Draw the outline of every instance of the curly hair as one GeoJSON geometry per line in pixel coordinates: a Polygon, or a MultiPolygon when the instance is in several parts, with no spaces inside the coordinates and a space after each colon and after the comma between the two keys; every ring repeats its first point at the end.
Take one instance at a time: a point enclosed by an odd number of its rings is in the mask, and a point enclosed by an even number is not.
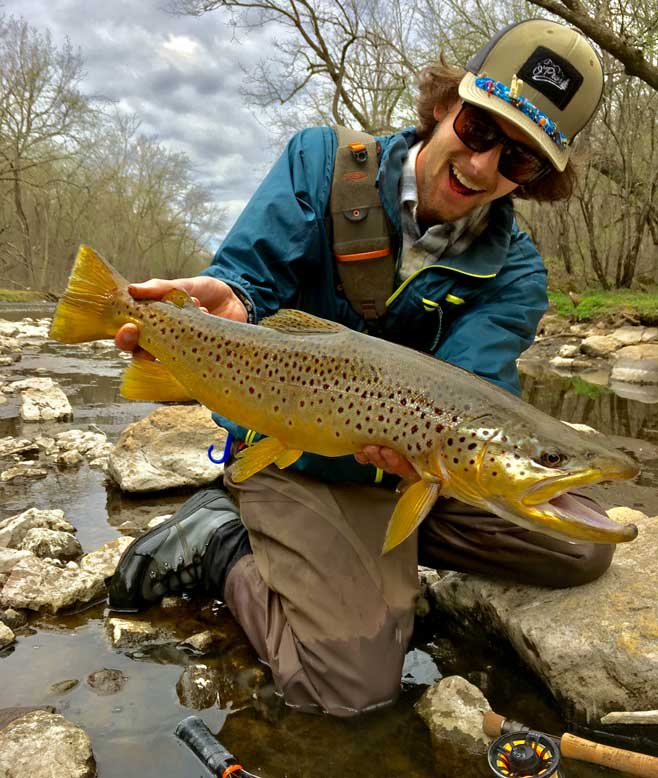
{"type": "MultiPolygon", "coordinates": [[[[418,122],[416,129],[420,138],[424,140],[431,136],[437,124],[434,114],[435,107],[439,105],[444,108],[449,108],[460,100],[458,89],[461,81],[466,72],[462,67],[448,64],[442,54],[437,62],[424,68],[419,74],[418,79],[419,94],[416,103],[418,122]]],[[[571,159],[567,163],[565,170],[561,172],[551,166],[549,172],[536,181],[526,185],[521,185],[512,193],[514,197],[542,202],[552,202],[570,198],[575,187],[577,175],[575,166],[571,159]]]]}

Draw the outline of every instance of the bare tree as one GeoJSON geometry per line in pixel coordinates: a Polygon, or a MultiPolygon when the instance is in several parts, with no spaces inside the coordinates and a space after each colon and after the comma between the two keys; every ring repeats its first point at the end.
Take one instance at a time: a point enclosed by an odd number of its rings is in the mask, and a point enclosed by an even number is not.
{"type": "Polygon", "coordinates": [[[50,183],[40,173],[52,168],[53,163],[70,155],[90,107],[79,91],[79,82],[82,76],[82,59],[66,41],[60,49],[54,45],[49,34],[36,31],[24,19],[0,18],[0,181],[9,184],[12,195],[15,218],[20,226],[20,248],[13,244],[11,252],[23,267],[29,284],[36,287],[38,280],[35,259],[36,255],[26,189],[46,186],[50,183]]]}
{"type": "Polygon", "coordinates": [[[641,2],[637,0],[608,0],[604,3],[596,2],[581,2],[581,0],[528,0],[533,4],[558,16],[580,29],[610,55],[623,64],[626,73],[631,76],[636,76],[654,89],[658,91],[658,17],[655,1],[641,2]]]}

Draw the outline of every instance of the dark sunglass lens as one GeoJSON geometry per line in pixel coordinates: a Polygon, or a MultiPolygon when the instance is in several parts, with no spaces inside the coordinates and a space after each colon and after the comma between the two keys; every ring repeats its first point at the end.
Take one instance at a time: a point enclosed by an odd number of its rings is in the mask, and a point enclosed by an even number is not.
{"type": "Polygon", "coordinates": [[[505,178],[518,184],[528,184],[537,179],[547,171],[549,163],[542,158],[520,144],[510,144],[505,146],[501,155],[498,167],[499,171],[505,178]]]}
{"type": "Polygon", "coordinates": [[[465,103],[454,121],[454,129],[462,143],[472,150],[478,152],[483,152],[489,150],[499,142],[500,134],[497,128],[487,116],[485,112],[465,103]]]}

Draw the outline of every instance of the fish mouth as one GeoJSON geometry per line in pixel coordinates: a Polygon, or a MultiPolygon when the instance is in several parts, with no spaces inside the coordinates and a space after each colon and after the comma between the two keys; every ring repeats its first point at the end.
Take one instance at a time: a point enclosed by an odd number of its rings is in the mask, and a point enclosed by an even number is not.
{"type": "MultiPolygon", "coordinates": [[[[611,519],[595,505],[568,492],[573,489],[607,480],[626,480],[638,474],[638,467],[630,458],[627,463],[616,463],[615,467],[601,467],[570,475],[557,475],[529,488],[519,501],[516,521],[531,529],[563,539],[579,540],[597,543],[610,543],[614,544],[632,541],[638,536],[638,529],[634,524],[621,525],[611,519]]],[[[515,520],[511,515],[507,515],[511,520],[515,520]]]]}

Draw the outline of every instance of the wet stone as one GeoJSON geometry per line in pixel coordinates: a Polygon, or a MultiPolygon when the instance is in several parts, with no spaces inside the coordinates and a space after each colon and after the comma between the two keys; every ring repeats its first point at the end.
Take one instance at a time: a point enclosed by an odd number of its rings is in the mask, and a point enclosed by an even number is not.
{"type": "Polygon", "coordinates": [[[0,609],[0,620],[14,631],[23,628],[28,624],[28,620],[25,614],[12,608],[8,608],[6,609],[0,609]]]}
{"type": "Polygon", "coordinates": [[[103,696],[107,696],[115,694],[122,690],[128,679],[124,673],[117,669],[103,668],[92,673],[87,677],[86,682],[89,687],[97,694],[103,696]]]}
{"type": "Polygon", "coordinates": [[[35,508],[30,508],[25,511],[0,521],[0,547],[19,548],[29,530],[35,528],[42,528],[66,532],[75,532],[75,528],[69,522],[64,519],[64,513],[61,509],[43,510],[35,508]]]}
{"type": "Polygon", "coordinates": [[[2,649],[14,642],[15,638],[15,635],[12,629],[4,623],[5,622],[0,621],[0,649],[2,649]]]}
{"type": "Polygon", "coordinates": [[[49,691],[52,695],[61,695],[66,693],[74,688],[79,685],[79,679],[67,679],[55,683],[50,686],[49,691]]]}
{"type": "Polygon", "coordinates": [[[0,474],[0,480],[4,482],[9,482],[23,478],[35,479],[40,478],[45,478],[48,474],[47,469],[34,467],[30,465],[24,464],[11,467],[1,473],[0,474]]]}
{"type": "Polygon", "coordinates": [[[207,653],[215,641],[215,637],[211,631],[207,630],[203,632],[195,634],[187,638],[178,645],[182,648],[189,648],[200,653],[207,653]]]}
{"type": "Polygon", "coordinates": [[[114,617],[106,620],[106,630],[109,636],[112,646],[119,649],[128,649],[137,648],[156,641],[160,639],[163,635],[162,630],[149,622],[135,620],[131,619],[114,617]]]}
{"type": "Polygon", "coordinates": [[[81,544],[73,534],[59,531],[41,528],[33,528],[28,531],[21,545],[22,549],[28,551],[41,558],[53,558],[63,560],[74,560],[81,556],[83,552],[81,544]]]}

